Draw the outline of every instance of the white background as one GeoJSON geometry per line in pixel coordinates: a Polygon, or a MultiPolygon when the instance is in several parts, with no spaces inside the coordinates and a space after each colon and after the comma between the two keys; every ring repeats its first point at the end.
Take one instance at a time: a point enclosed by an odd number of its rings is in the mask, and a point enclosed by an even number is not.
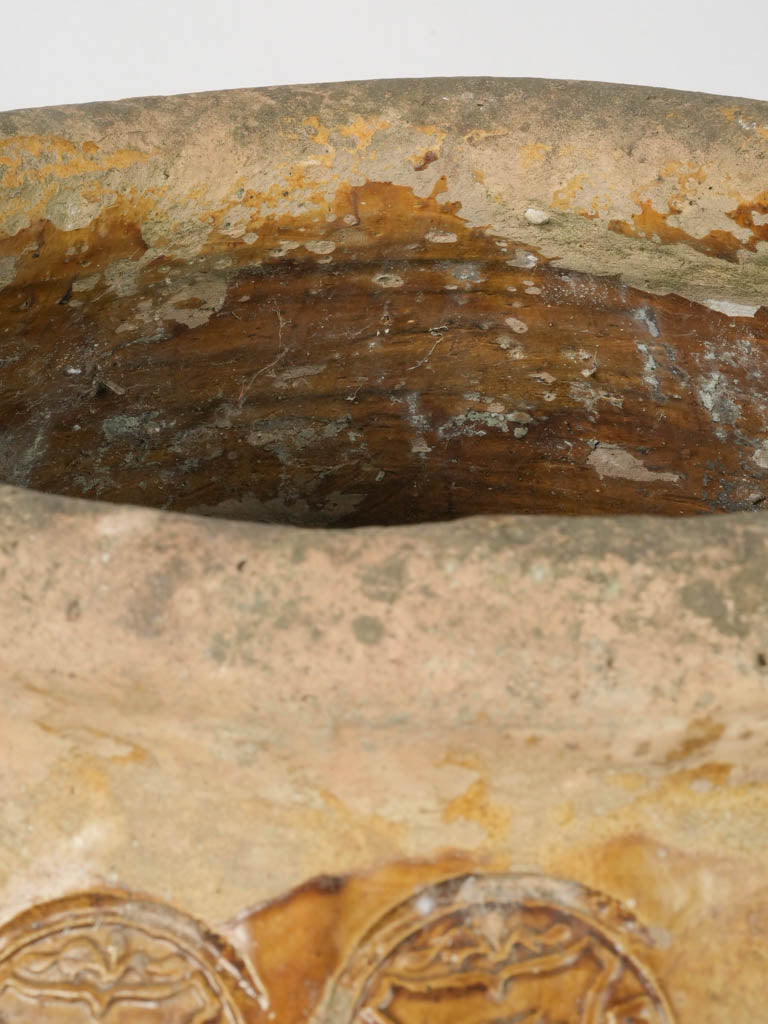
{"type": "Polygon", "coordinates": [[[654,85],[768,100],[768,0],[530,0],[524,3],[517,0],[299,0],[0,0],[0,110],[135,96],[282,84],[373,78],[474,75],[571,78],[654,85]]]}

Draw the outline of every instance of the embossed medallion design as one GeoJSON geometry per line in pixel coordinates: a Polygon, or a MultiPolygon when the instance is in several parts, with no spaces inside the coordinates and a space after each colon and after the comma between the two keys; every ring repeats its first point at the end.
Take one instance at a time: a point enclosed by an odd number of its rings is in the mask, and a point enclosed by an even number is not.
{"type": "Polygon", "coordinates": [[[160,903],[111,893],[88,893],[43,904],[21,914],[0,929],[0,1021],[16,1024],[38,1024],[42,1021],[72,1024],[146,1024],[247,1024],[260,1018],[266,1001],[260,981],[223,940],[202,927],[190,917],[160,903]]]}
{"type": "Polygon", "coordinates": [[[647,970],[634,955],[634,948],[648,943],[638,923],[616,901],[577,884],[534,875],[466,876],[425,888],[381,918],[362,939],[316,1017],[317,1024],[501,1024],[671,1024],[673,1018],[665,998],[647,970]]]}

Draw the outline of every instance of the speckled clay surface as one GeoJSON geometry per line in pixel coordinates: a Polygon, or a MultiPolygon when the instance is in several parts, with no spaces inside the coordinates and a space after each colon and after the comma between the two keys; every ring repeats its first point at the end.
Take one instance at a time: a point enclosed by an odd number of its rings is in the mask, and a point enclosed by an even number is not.
{"type": "Polygon", "coordinates": [[[0,1008],[10,1021],[180,1020],[324,1022],[513,1021],[742,1024],[761,1019],[768,994],[768,527],[761,511],[768,472],[768,324],[766,297],[768,106],[748,101],[576,83],[455,80],[348,84],[147,100],[0,115],[0,351],[3,357],[0,517],[0,1008]]]}

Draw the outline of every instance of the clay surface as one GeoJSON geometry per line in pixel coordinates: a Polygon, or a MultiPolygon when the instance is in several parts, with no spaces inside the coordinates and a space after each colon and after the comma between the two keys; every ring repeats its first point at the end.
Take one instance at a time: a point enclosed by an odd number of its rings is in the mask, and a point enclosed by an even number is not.
{"type": "MultiPolygon", "coordinates": [[[[161,900],[217,927],[248,960],[282,1020],[305,1021],[328,1005],[337,1021],[369,998],[355,967],[382,917],[408,899],[443,905],[429,887],[451,878],[480,877],[479,911],[466,910],[470,935],[485,934],[497,967],[552,953],[555,973],[538,996],[553,1020],[590,1020],[554,1015],[563,998],[647,999],[640,1021],[749,1021],[763,1011],[768,908],[765,838],[768,745],[764,729],[768,650],[768,535],[758,514],[700,518],[476,518],[438,525],[333,532],[237,523],[46,496],[6,487],[3,498],[0,612],[4,657],[0,891],[3,921],[47,898],[115,887],[161,900]],[[522,874],[545,879],[509,884],[500,907],[483,893],[483,876],[522,874]],[[509,947],[509,928],[548,937],[509,947]],[[323,878],[288,898],[288,890],[319,874],[323,878]],[[588,899],[567,887],[577,883],[598,894],[588,899]],[[358,981],[339,980],[346,965],[358,981]]],[[[506,989],[460,977],[442,1005],[479,1020],[479,990],[495,992],[490,1004],[512,1014],[535,1009],[537,964],[525,983],[506,989]]],[[[419,940],[412,909],[404,915],[416,949],[438,956],[444,927],[429,913],[419,940]]],[[[432,974],[415,969],[395,1019],[407,1022],[432,974]]],[[[370,966],[372,993],[390,978],[387,940],[370,966]]],[[[446,912],[448,932],[463,918],[446,912]]]]}
{"type": "Polygon", "coordinates": [[[768,985],[768,654],[767,397],[768,105],[748,101],[581,83],[454,79],[293,87],[0,114],[0,1021],[225,1024],[749,1024],[764,1017],[768,985]]]}

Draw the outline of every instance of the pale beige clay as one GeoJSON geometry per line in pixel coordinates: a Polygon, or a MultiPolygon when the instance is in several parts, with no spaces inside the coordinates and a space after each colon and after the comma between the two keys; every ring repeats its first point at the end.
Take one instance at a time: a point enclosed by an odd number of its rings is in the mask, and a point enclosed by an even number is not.
{"type": "Polygon", "coordinates": [[[514,80],[453,79],[283,88],[0,113],[0,1021],[363,1024],[754,1024],[768,1004],[768,527],[762,513],[768,494],[768,104],[639,88],[514,80]]]}

